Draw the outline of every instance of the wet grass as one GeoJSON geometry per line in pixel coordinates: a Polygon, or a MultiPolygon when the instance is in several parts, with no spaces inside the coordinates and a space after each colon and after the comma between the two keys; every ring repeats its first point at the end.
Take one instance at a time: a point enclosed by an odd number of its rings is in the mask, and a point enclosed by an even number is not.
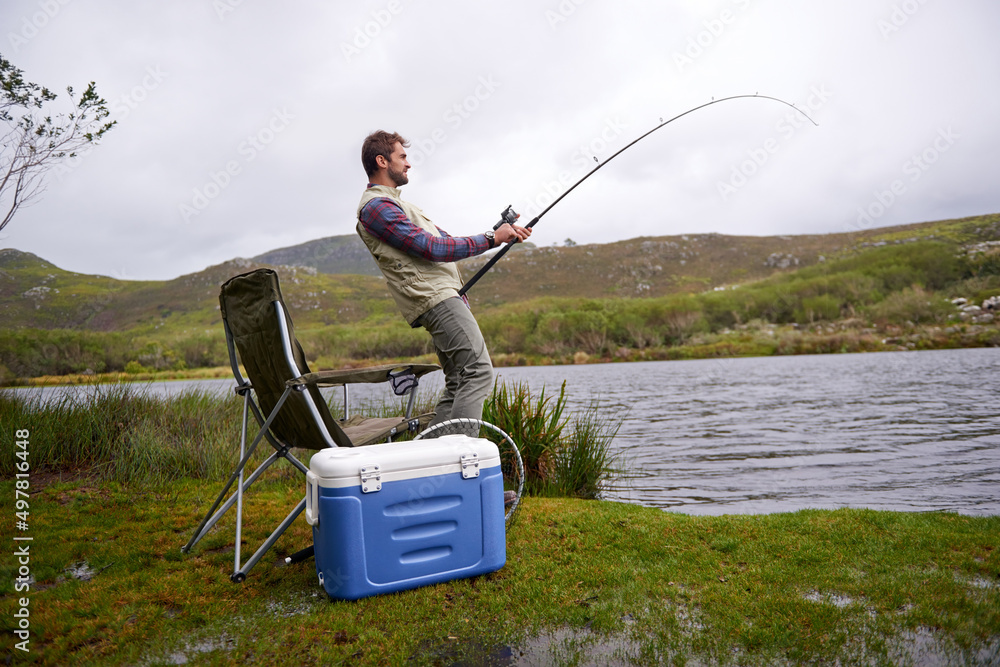
{"type": "MultiPolygon", "coordinates": [[[[532,395],[522,386],[503,386],[490,404],[534,426],[519,437],[548,443],[537,458],[552,480],[566,483],[525,499],[507,535],[508,565],[494,574],[353,602],[330,602],[317,582],[313,561],[285,567],[283,557],[311,543],[311,529],[299,518],[242,585],[233,585],[234,517],[226,516],[188,555],[180,552],[233,464],[239,432],[239,400],[194,393],[163,401],[128,387],[103,388],[84,403],[66,401],[42,405],[0,391],[0,433],[11,444],[17,429],[30,430],[29,526],[31,578],[28,590],[14,591],[18,565],[13,557],[0,560],[0,598],[13,610],[22,596],[30,600],[31,651],[15,658],[24,664],[362,664],[506,664],[520,657],[538,664],[923,664],[997,664],[1000,660],[1000,518],[845,510],[753,516],[694,517],[623,504],[544,496],[560,493],[590,498],[609,468],[606,449],[620,421],[598,409],[582,415],[564,415],[564,392],[532,395]]],[[[287,465],[270,469],[247,497],[242,527],[245,559],[304,493],[303,479],[287,465]]],[[[0,493],[15,498],[15,447],[0,449],[0,493]]],[[[15,534],[13,511],[0,524],[7,535],[15,534]]],[[[3,614],[3,630],[11,632],[15,618],[3,614]]]]}
{"type": "MultiPolygon", "coordinates": [[[[493,574],[353,602],[329,601],[318,585],[313,561],[285,567],[281,558],[311,541],[310,528],[299,519],[241,586],[228,581],[233,567],[233,517],[226,517],[188,556],[179,552],[215,492],[214,484],[189,479],[144,489],[118,483],[79,480],[31,487],[31,591],[31,627],[30,653],[17,656],[19,664],[299,664],[424,665],[530,656],[539,664],[921,664],[930,652],[942,664],[996,664],[1000,649],[1000,517],[969,517],[943,513],[911,514],[857,510],[813,511],[757,516],[694,517],[616,503],[570,499],[527,498],[507,537],[508,559],[505,568],[493,574]]],[[[302,492],[301,483],[278,476],[265,481],[247,497],[244,524],[244,555],[277,523],[302,492]]],[[[0,566],[3,600],[12,604],[15,567],[8,557],[0,566]]],[[[14,497],[12,480],[0,483],[5,497],[14,497]]]]}

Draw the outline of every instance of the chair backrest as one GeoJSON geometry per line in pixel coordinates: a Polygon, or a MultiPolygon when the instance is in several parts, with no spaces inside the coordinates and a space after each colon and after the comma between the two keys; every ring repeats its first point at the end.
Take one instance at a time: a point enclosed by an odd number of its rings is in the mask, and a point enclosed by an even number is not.
{"type": "MultiPolygon", "coordinates": [[[[265,417],[271,413],[286,388],[286,382],[310,372],[303,351],[294,334],[294,327],[285,307],[276,273],[270,269],[259,269],[232,278],[222,285],[220,293],[220,308],[228,339],[235,347],[265,417]]],[[[309,385],[301,391],[293,390],[272,423],[271,432],[280,441],[290,446],[317,449],[333,446],[353,446],[330,412],[317,386],[309,385]]],[[[240,380],[238,368],[234,360],[234,372],[240,380]]]]}

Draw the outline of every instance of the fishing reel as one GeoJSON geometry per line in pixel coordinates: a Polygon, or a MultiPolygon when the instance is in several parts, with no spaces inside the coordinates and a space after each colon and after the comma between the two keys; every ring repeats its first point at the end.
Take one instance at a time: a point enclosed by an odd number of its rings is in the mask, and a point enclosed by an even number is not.
{"type": "Polygon", "coordinates": [[[498,230],[502,225],[507,224],[514,225],[520,216],[512,209],[512,205],[510,205],[501,213],[501,220],[493,226],[494,231],[498,230]]]}

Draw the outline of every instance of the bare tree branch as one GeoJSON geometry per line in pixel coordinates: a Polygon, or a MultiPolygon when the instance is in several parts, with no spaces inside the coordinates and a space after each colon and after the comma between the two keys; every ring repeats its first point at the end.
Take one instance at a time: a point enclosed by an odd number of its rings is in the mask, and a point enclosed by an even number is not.
{"type": "Polygon", "coordinates": [[[109,112],[106,101],[97,94],[95,84],[91,82],[78,100],[74,99],[73,88],[67,87],[67,93],[73,104],[73,110],[67,114],[46,115],[41,111],[58,97],[46,88],[24,80],[22,71],[0,55],[0,122],[3,126],[0,164],[0,231],[8,224],[20,208],[37,199],[45,189],[45,173],[63,161],[73,157],[83,148],[96,142],[115,125],[116,121],[108,121],[109,112]]]}

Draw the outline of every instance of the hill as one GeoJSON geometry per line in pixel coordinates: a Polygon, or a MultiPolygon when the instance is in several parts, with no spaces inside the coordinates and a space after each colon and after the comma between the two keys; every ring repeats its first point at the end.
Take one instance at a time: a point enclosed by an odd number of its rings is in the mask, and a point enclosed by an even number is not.
{"type": "Polygon", "coordinates": [[[254,257],[251,261],[261,264],[290,266],[311,267],[322,273],[333,274],[351,274],[380,276],[380,272],[365,245],[357,235],[343,235],[322,238],[294,246],[273,250],[254,257]]]}
{"type": "MultiPolygon", "coordinates": [[[[757,237],[710,234],[636,238],[618,243],[552,247],[516,246],[468,294],[492,349],[500,362],[531,363],[598,358],[672,358],[678,345],[705,344],[704,354],[788,353],[826,350],[822,345],[736,346],[711,338],[754,321],[776,326],[811,327],[843,319],[873,340],[896,340],[891,328],[941,325],[958,317],[950,298],[967,297],[977,304],[1000,293],[1000,213],[983,216],[837,234],[757,237]]],[[[367,252],[358,238],[330,237],[246,259],[236,259],[168,281],[126,281],[65,271],[32,254],[10,249],[0,252],[0,377],[139,368],[186,368],[224,365],[226,357],[218,310],[218,287],[232,276],[278,260],[283,292],[302,342],[321,365],[425,356],[431,352],[425,336],[403,324],[380,276],[340,272],[359,265],[367,252]]],[[[929,346],[993,344],[993,332],[985,336],[971,335],[937,337],[929,346]]],[[[883,349],[858,336],[834,349],[883,349]]],[[[470,277],[488,258],[481,257],[461,262],[463,274],[470,277]]]]}
{"type": "MultiPolygon", "coordinates": [[[[260,266],[276,266],[282,278],[284,293],[299,326],[316,326],[363,321],[371,316],[394,313],[392,303],[362,242],[355,236],[338,236],[272,251],[250,259],[236,259],[168,281],[129,281],[65,271],[32,254],[10,249],[0,250],[0,316],[5,328],[70,329],[111,332],[217,327],[218,288],[227,278],[260,266]]],[[[643,237],[614,243],[551,247],[517,246],[480,281],[468,296],[475,306],[491,307],[544,297],[573,298],[635,298],[699,292],[760,279],[807,267],[870,247],[932,239],[943,240],[961,246],[1000,239],[1000,213],[958,220],[924,223],[838,234],[754,237],[713,234],[643,237]]],[[[470,277],[487,260],[485,256],[461,262],[463,275],[470,277]]]]}

